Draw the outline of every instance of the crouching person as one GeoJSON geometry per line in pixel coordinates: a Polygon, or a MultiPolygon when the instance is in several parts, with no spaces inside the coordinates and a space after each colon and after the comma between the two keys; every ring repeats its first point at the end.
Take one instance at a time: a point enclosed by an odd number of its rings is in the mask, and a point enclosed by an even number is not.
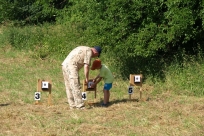
{"type": "Polygon", "coordinates": [[[112,88],[112,84],[114,79],[113,75],[109,68],[104,64],[101,64],[101,61],[99,59],[95,59],[93,63],[91,69],[92,70],[98,69],[100,71],[98,75],[94,78],[93,82],[95,82],[92,85],[92,87],[94,87],[101,81],[102,77],[104,81],[104,86],[103,90],[104,96],[104,100],[101,106],[103,107],[107,107],[109,103],[110,93],[110,89],[112,88]]]}

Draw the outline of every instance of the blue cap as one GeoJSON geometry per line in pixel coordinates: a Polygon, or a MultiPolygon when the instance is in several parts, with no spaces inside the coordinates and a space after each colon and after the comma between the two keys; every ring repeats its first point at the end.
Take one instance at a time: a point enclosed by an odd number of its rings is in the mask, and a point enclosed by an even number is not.
{"type": "Polygon", "coordinates": [[[99,54],[98,57],[100,56],[102,50],[101,47],[97,46],[94,47],[99,54]]]}

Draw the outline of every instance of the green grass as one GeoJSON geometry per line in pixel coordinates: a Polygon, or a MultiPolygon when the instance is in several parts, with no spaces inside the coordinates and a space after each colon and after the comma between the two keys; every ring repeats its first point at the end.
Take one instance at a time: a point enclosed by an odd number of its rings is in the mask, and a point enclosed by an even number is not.
{"type": "MultiPolygon", "coordinates": [[[[44,60],[40,59],[32,58],[31,52],[18,51],[8,46],[4,51],[1,49],[0,57],[1,61],[0,69],[1,91],[0,106],[1,110],[0,115],[0,123],[2,124],[0,130],[0,135],[15,135],[22,136],[26,135],[51,136],[84,135],[107,135],[111,136],[116,135],[141,136],[166,135],[203,135],[204,125],[203,113],[204,109],[203,105],[204,99],[198,97],[183,95],[175,95],[172,90],[162,90],[157,95],[154,91],[155,86],[149,86],[147,82],[143,84],[144,93],[143,98],[149,97],[149,101],[134,101],[140,97],[136,87],[131,101],[128,100],[127,88],[129,83],[121,79],[116,79],[111,92],[111,105],[107,108],[102,108],[98,105],[103,98],[103,94],[101,89],[102,83],[99,84],[97,91],[96,105],[92,107],[85,105],[88,109],[84,111],[74,110],[70,111],[67,103],[62,73],[60,64],[62,60],[50,58],[44,60]],[[47,93],[43,91],[44,97],[41,101],[43,105],[34,105],[34,93],[37,88],[37,79],[43,79],[51,79],[53,84],[52,95],[52,106],[47,106],[47,93]]],[[[97,73],[91,72],[91,76],[95,76],[97,73]]],[[[83,71],[81,71],[81,76],[83,79],[83,71]]]]}
{"type": "MultiPolygon", "coordinates": [[[[86,105],[87,109],[83,111],[79,110],[70,110],[67,102],[63,77],[61,68],[61,64],[66,55],[49,55],[44,58],[37,54],[35,50],[19,50],[15,48],[8,43],[0,47],[0,122],[1,126],[0,131],[0,136],[26,136],[30,135],[35,136],[56,136],[79,135],[87,135],[95,136],[102,135],[113,136],[117,135],[126,136],[151,136],[188,135],[197,135],[201,136],[204,135],[204,120],[203,115],[204,109],[203,87],[202,80],[203,82],[204,65],[195,61],[189,61],[184,67],[174,64],[164,70],[165,76],[165,80],[160,80],[159,78],[148,76],[143,84],[143,98],[139,101],[139,88],[134,87],[134,92],[132,96],[132,100],[130,100],[127,91],[129,84],[128,78],[123,79],[118,73],[114,74],[116,76],[111,93],[110,101],[111,105],[107,108],[103,108],[99,106],[100,101],[103,100],[102,86],[103,82],[99,83],[97,90],[96,106],[92,106],[86,105]],[[42,92],[42,105],[35,105],[34,94],[37,90],[37,79],[47,79],[52,81],[52,106],[47,106],[48,92],[42,92]]],[[[101,57],[104,63],[109,65],[114,72],[117,71],[117,67],[113,67],[110,60],[104,57],[105,55],[101,57]]],[[[90,77],[95,77],[98,73],[95,71],[90,71],[90,77]]],[[[84,79],[83,70],[79,72],[82,80],[84,79]]],[[[88,95],[93,98],[91,91],[88,95]]]]}
{"type": "Polygon", "coordinates": [[[157,82],[158,88],[157,90],[159,91],[159,89],[163,92],[164,90],[173,92],[180,95],[180,94],[196,96],[203,96],[204,94],[204,88],[203,83],[204,77],[203,75],[204,71],[204,67],[203,63],[198,63],[196,60],[188,63],[190,64],[187,66],[181,67],[176,64],[169,67],[167,71],[165,71],[165,82],[157,82]]]}

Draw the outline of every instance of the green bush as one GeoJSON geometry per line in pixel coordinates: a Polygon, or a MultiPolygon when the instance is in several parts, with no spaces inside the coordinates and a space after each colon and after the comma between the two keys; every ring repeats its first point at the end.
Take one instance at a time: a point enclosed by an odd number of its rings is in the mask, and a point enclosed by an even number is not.
{"type": "Polygon", "coordinates": [[[0,22],[3,23],[8,20],[10,20],[14,21],[16,25],[22,25],[20,26],[27,24],[37,24],[47,22],[52,23],[50,22],[54,22],[57,20],[55,18],[57,17],[58,11],[66,6],[66,4],[70,4],[66,1],[62,0],[38,0],[17,0],[19,1],[13,0],[0,0],[0,22]]]}
{"type": "Polygon", "coordinates": [[[76,42],[78,38],[77,32],[76,34],[75,34],[69,30],[69,27],[65,26],[56,25],[44,24],[45,25],[33,26],[17,27],[9,26],[2,28],[2,33],[0,36],[1,41],[2,41],[0,46],[10,45],[20,50],[31,50],[35,52],[35,56],[43,58],[50,56],[56,55],[59,57],[67,55],[68,51],[69,51],[81,43],[76,42]]]}
{"type": "MultiPolygon", "coordinates": [[[[201,33],[202,29],[199,29],[202,27],[200,12],[202,5],[200,5],[201,1],[190,1],[186,0],[174,1],[146,1],[140,0],[134,1],[130,0],[126,1],[121,0],[111,1],[94,1],[90,0],[86,1],[79,0],[75,1],[72,1],[73,5],[64,15],[65,23],[69,22],[73,25],[79,30],[83,32],[83,36],[80,38],[85,42],[91,44],[98,44],[109,47],[115,51],[118,55],[129,58],[130,57],[141,56],[143,57],[154,56],[161,52],[165,53],[171,52],[179,47],[192,50],[192,48],[197,48],[202,38],[198,37],[201,33]],[[122,54],[126,54],[125,56],[122,54]]],[[[64,20],[59,20],[62,22],[64,20]]]]}
{"type": "MultiPolygon", "coordinates": [[[[81,35],[77,41],[91,45],[95,45],[97,44],[103,46],[104,52],[110,55],[105,57],[111,57],[118,62],[114,65],[121,69],[122,73],[129,71],[137,72],[142,71],[148,74],[150,73],[154,73],[158,75],[162,75],[161,69],[165,68],[164,63],[166,61],[170,62],[172,55],[181,54],[184,49],[186,54],[193,55],[198,54],[200,47],[202,51],[204,49],[202,45],[204,40],[202,36],[203,31],[202,16],[203,5],[201,1],[191,1],[185,0],[173,1],[169,0],[165,1],[164,0],[156,1],[130,0],[126,1],[122,0],[109,1],[111,0],[103,1],[94,1],[90,0],[86,1],[78,0],[76,1],[70,1],[73,5],[68,9],[64,9],[64,12],[58,20],[58,23],[68,25],[74,27],[74,31],[79,33],[81,35]]],[[[181,57],[180,63],[183,63],[181,57]]]]}
{"type": "MultiPolygon", "coordinates": [[[[89,0],[85,1],[81,0],[57,1],[56,0],[42,1],[37,0],[27,1],[9,1],[1,0],[1,18],[0,16],[1,21],[10,20],[14,20],[30,24],[57,21],[57,24],[63,25],[70,32],[77,36],[77,40],[76,43],[81,43],[89,45],[100,45],[104,47],[104,52],[111,50],[118,53],[113,57],[125,58],[121,61],[126,61],[126,59],[134,59],[138,57],[146,58],[156,56],[158,55],[171,53],[181,48],[192,54],[198,53],[194,51],[199,47],[203,48],[202,44],[204,40],[202,35],[203,33],[203,5],[201,0],[196,1],[180,0],[175,1],[167,0],[153,1],[133,0],[97,1],[89,0]]],[[[59,42],[60,48],[63,47],[59,42]]],[[[67,33],[65,29],[63,33],[67,33]]],[[[66,45],[64,45],[65,49],[66,45]]]]}
{"type": "MultiPolygon", "coordinates": [[[[145,80],[150,79],[155,83],[166,83],[168,77],[173,78],[165,72],[172,70],[171,74],[178,70],[182,74],[178,74],[187,78],[186,73],[196,70],[189,67],[184,66],[193,55],[191,66],[197,63],[199,57],[202,63],[204,45],[203,32],[203,4],[201,0],[196,1],[182,0],[173,1],[171,0],[148,1],[140,0],[117,0],[113,1],[109,0],[104,1],[92,0],[82,1],[84,0],[70,0],[61,5],[59,1],[52,0],[46,1],[26,1],[24,4],[23,1],[5,1],[1,1],[0,19],[5,21],[8,19],[13,23],[9,24],[3,23],[8,27],[1,32],[0,39],[2,40],[1,44],[9,44],[18,49],[25,49],[34,51],[34,56],[45,58],[49,56],[57,55],[59,57],[64,59],[70,50],[79,45],[85,45],[92,46],[99,45],[103,47],[103,54],[100,58],[109,65],[116,76],[127,80],[130,73],[144,73],[145,80]],[[51,22],[49,18],[56,14],[56,24],[46,23],[46,21],[51,22]],[[29,25],[22,27],[18,27],[14,24],[16,20],[29,25]],[[44,22],[43,24],[31,25],[36,22],[44,22]],[[25,20],[27,17],[31,19],[30,22],[25,20]],[[179,69],[173,69],[174,66],[179,66],[179,69]],[[25,9],[29,4],[30,10],[25,9]]],[[[186,85],[185,81],[179,82],[181,76],[177,76],[178,87],[182,91],[190,87],[190,84],[186,85]]],[[[194,85],[198,87],[202,80],[195,80],[194,85]]],[[[197,88],[195,92],[204,93],[197,88]]],[[[190,89],[191,94],[194,89],[190,89]]]]}

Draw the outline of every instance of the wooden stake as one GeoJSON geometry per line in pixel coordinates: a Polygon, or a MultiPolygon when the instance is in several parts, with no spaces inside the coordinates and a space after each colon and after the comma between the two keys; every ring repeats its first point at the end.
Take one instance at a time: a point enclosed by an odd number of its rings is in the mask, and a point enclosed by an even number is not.
{"type": "Polygon", "coordinates": [[[142,99],[142,87],[140,87],[140,99],[142,99]]]}

